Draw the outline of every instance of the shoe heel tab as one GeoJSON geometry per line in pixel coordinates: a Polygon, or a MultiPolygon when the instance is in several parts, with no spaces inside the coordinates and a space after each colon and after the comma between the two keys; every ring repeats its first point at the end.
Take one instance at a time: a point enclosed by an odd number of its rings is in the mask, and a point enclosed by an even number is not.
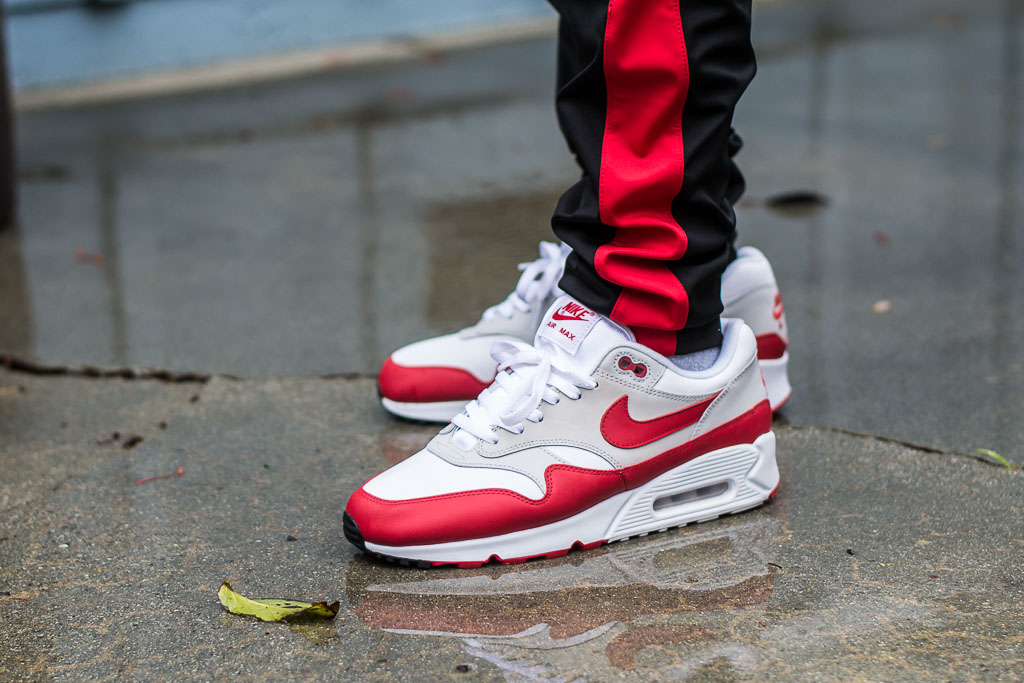
{"type": "Polygon", "coordinates": [[[751,292],[763,288],[778,288],[774,272],[768,259],[759,251],[750,247],[743,247],[738,253],[737,258],[728,265],[722,279],[722,289],[721,296],[723,301],[727,306],[751,292]]]}
{"type": "Polygon", "coordinates": [[[739,361],[745,363],[757,356],[757,341],[754,332],[743,320],[736,318],[722,318],[722,324],[723,340],[721,357],[735,358],[739,361]]]}
{"type": "Polygon", "coordinates": [[[699,372],[688,372],[676,370],[678,373],[688,377],[704,379],[717,376],[724,372],[737,373],[756,358],[756,338],[748,326],[740,319],[723,318],[721,322],[723,338],[718,358],[710,368],[699,372]]]}

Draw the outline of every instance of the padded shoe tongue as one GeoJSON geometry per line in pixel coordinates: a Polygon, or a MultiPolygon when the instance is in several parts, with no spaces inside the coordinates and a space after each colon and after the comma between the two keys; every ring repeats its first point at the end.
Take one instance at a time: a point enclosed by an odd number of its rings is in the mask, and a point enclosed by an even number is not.
{"type": "Polygon", "coordinates": [[[581,374],[589,375],[594,371],[610,350],[626,341],[636,341],[630,331],[567,296],[561,296],[553,302],[542,320],[535,337],[535,346],[562,360],[581,374]]]}

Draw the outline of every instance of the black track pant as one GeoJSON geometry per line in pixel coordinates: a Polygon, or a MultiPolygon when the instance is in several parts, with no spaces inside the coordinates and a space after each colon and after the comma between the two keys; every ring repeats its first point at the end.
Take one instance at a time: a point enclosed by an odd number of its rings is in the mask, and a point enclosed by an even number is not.
{"type": "Polygon", "coordinates": [[[639,341],[665,354],[687,353],[720,344],[720,277],[734,256],[735,215],[731,204],[743,193],[743,179],[731,159],[742,144],[730,127],[735,106],[757,70],[750,38],[751,0],[550,0],[560,14],[557,110],[562,131],[583,170],[582,178],[561,197],[551,223],[558,237],[573,248],[559,287],[588,306],[633,329],[639,341]]]}

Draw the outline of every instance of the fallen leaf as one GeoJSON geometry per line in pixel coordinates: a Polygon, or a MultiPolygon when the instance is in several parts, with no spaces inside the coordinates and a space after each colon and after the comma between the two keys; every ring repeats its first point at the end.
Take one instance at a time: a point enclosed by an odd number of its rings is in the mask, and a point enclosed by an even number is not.
{"type": "Polygon", "coordinates": [[[105,264],[105,256],[101,253],[90,253],[81,247],[77,247],[75,251],[75,258],[78,263],[90,264],[99,267],[103,267],[105,264]]]}
{"type": "Polygon", "coordinates": [[[886,299],[884,300],[880,300],[876,302],[872,305],[872,311],[877,314],[882,314],[886,313],[890,311],[892,307],[892,302],[886,299]]]}
{"type": "Polygon", "coordinates": [[[281,599],[273,599],[253,600],[245,597],[234,591],[227,580],[219,588],[218,596],[220,603],[230,612],[234,614],[254,616],[263,621],[274,622],[301,615],[315,616],[330,619],[336,618],[339,608],[339,601],[329,604],[325,602],[313,603],[281,599]]]}
{"type": "Polygon", "coordinates": [[[180,466],[174,473],[145,477],[140,479],[135,482],[135,485],[138,485],[164,479],[170,478],[176,476],[183,476],[184,472],[183,466],[180,466]]]}
{"type": "Polygon", "coordinates": [[[1012,466],[1008,460],[998,453],[991,449],[983,448],[977,448],[976,451],[981,454],[988,456],[1000,464],[1008,469],[1012,469],[1012,466]]]}

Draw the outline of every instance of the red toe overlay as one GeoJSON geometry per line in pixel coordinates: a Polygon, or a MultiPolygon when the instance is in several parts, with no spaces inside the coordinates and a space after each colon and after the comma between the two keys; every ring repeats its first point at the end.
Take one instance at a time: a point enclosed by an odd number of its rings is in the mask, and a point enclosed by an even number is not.
{"type": "Polygon", "coordinates": [[[564,465],[554,465],[547,468],[545,475],[547,492],[544,497],[534,500],[507,489],[481,489],[408,500],[390,501],[371,496],[360,487],[349,500],[346,510],[356,522],[365,540],[376,544],[394,546],[425,545],[494,536],[544,525],[569,517],[625,490],[624,480],[618,472],[591,470],[564,465]]]}
{"type": "Polygon", "coordinates": [[[401,366],[388,357],[380,371],[378,380],[381,396],[398,402],[421,403],[446,401],[471,400],[491,383],[479,380],[471,373],[460,368],[432,366],[401,366]]]}

